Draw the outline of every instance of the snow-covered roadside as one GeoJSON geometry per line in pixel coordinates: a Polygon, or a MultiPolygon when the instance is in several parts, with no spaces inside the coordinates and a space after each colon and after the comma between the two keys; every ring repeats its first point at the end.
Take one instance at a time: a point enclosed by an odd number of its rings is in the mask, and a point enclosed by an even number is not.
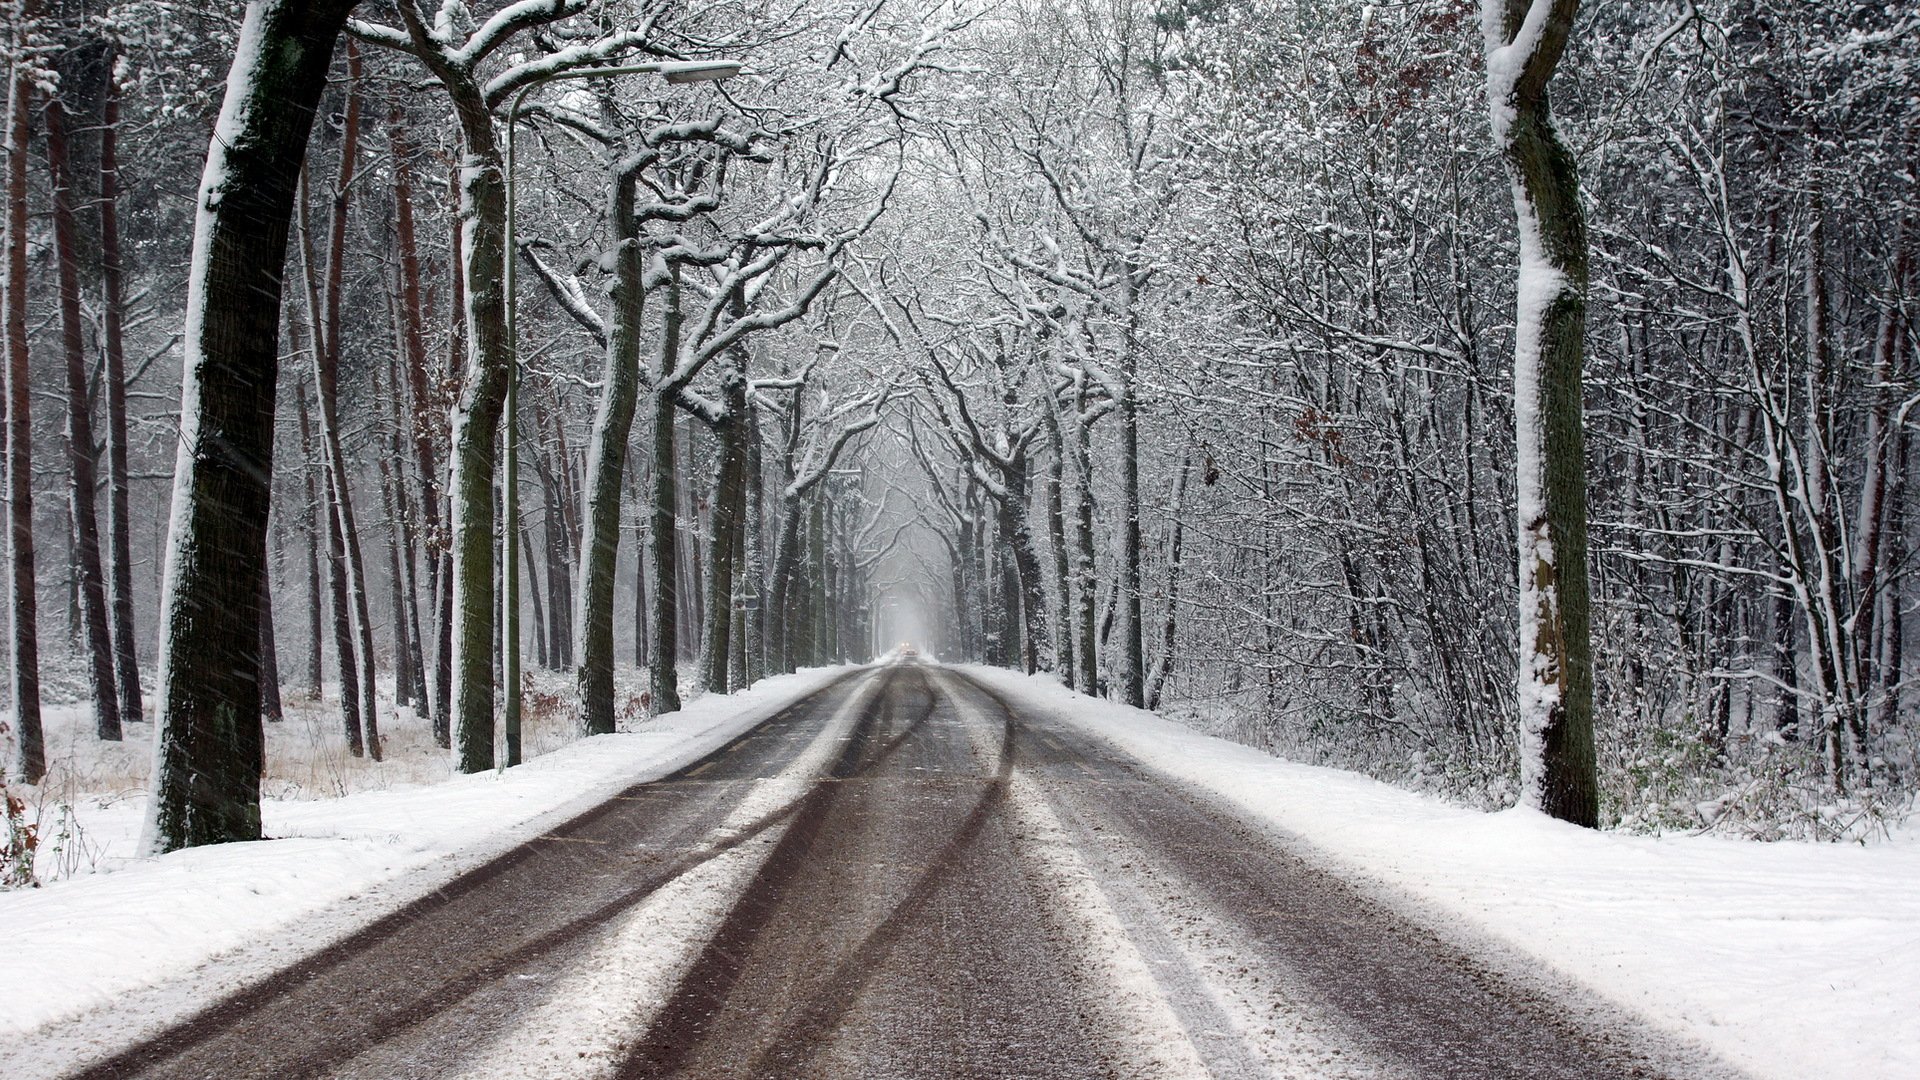
{"type": "MultiPolygon", "coordinates": [[[[668,774],[717,749],[789,704],[844,674],[848,668],[820,668],[762,681],[739,695],[708,695],[631,733],[585,738],[508,771],[455,777],[446,782],[403,790],[365,791],[334,799],[264,802],[264,825],[274,840],[187,850],[34,889],[0,893],[0,925],[7,929],[9,945],[0,955],[0,1035],[10,1038],[194,970],[220,953],[275,940],[298,952],[324,943],[315,915],[344,899],[363,898],[349,917],[328,921],[328,929],[340,933],[430,891],[449,878],[636,782],[668,774]]],[[[293,958],[262,948],[252,968],[293,958]]],[[[245,977],[246,971],[227,971],[224,980],[245,977]]]]}
{"type": "Polygon", "coordinates": [[[1313,845],[1341,865],[1413,898],[1418,908],[1456,920],[1471,933],[1495,939],[1763,1077],[1907,1080],[1920,1070],[1920,845],[1910,834],[1871,847],[1749,842],[1706,837],[1648,837],[1586,831],[1523,810],[1490,814],[1464,809],[1339,770],[1295,764],[1182,727],[1152,714],[1077,695],[1050,678],[970,666],[964,670],[1020,705],[1060,719],[1313,845]]]}

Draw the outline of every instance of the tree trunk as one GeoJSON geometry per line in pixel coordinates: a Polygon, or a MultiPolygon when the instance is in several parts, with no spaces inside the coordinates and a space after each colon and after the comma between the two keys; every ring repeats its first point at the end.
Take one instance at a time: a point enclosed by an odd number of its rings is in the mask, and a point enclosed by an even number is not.
{"type": "Polygon", "coordinates": [[[78,266],[78,227],[75,215],[66,123],[61,97],[51,96],[44,111],[48,165],[52,180],[54,241],[67,396],[66,431],[69,449],[69,504],[75,543],[74,553],[96,732],[99,739],[117,741],[121,738],[121,722],[95,500],[97,488],[95,448],[88,390],[78,266]]]}
{"type": "MultiPolygon", "coordinates": [[[[448,637],[448,625],[440,620],[440,596],[448,581],[444,532],[440,513],[443,491],[434,445],[443,425],[440,398],[430,384],[425,334],[425,313],[420,290],[421,273],[411,196],[412,180],[410,160],[413,150],[406,134],[404,109],[396,98],[389,113],[389,141],[391,150],[396,244],[399,267],[399,304],[411,425],[413,462],[420,483],[420,548],[425,557],[429,601],[436,630],[434,656],[438,662],[448,637]]],[[[450,747],[443,679],[428,677],[423,669],[418,672],[422,686],[433,684],[433,698],[421,704],[431,712],[436,739],[441,747],[450,747]]],[[[416,614],[415,645],[425,654],[416,614]]],[[[436,661],[435,676],[445,675],[446,668],[436,661]]]]}
{"type": "Polygon", "coordinates": [[[765,674],[763,653],[766,584],[762,568],[762,540],[764,524],[764,483],[758,414],[749,398],[745,417],[747,446],[745,467],[747,518],[741,531],[740,562],[740,579],[748,595],[741,622],[735,633],[736,647],[741,666],[737,686],[749,687],[765,674]]]}
{"type": "Polygon", "coordinates": [[[463,139],[459,205],[467,364],[452,421],[453,480],[452,484],[451,709],[456,765],[460,772],[480,772],[494,767],[494,663],[496,586],[494,493],[499,462],[496,448],[509,380],[503,281],[505,198],[502,161],[492,118],[479,88],[470,77],[449,86],[463,139]]]}
{"type": "MultiPolygon", "coordinates": [[[[633,547],[635,552],[633,593],[634,597],[633,623],[634,635],[634,666],[643,670],[647,664],[648,648],[647,631],[648,613],[646,576],[651,547],[646,541],[645,518],[635,521],[639,534],[633,547]]],[[[640,497],[640,490],[650,491],[650,477],[639,477],[644,483],[636,483],[636,491],[632,492],[636,508],[636,517],[640,517],[639,507],[650,504],[650,500],[644,502],[640,497]]]]}
{"type": "MultiPolygon", "coordinates": [[[[676,421],[674,399],[664,386],[657,386],[653,394],[653,480],[649,539],[652,555],[653,593],[650,671],[651,708],[653,716],[681,709],[677,678],[678,640],[678,531],[676,527],[677,461],[674,426],[676,421]]],[[[667,308],[663,319],[660,373],[663,379],[672,370],[678,353],[681,319],[679,269],[675,264],[667,294],[667,308]]]]}
{"type": "Polygon", "coordinates": [[[367,754],[377,762],[381,757],[377,721],[377,678],[365,567],[338,418],[338,374],[343,350],[342,313],[347,230],[350,216],[350,193],[356,170],[361,92],[361,67],[355,42],[347,39],[347,93],[338,178],[333,194],[323,301],[324,327],[314,352],[320,441],[325,458],[346,604],[346,625],[350,635],[339,654],[344,698],[348,684],[346,670],[353,668],[352,684],[358,693],[356,705],[367,754]]]}
{"type": "Polygon", "coordinates": [[[296,397],[302,453],[301,472],[304,479],[306,499],[305,529],[307,540],[309,639],[308,667],[309,697],[316,702],[323,698],[323,604],[319,570],[320,528],[322,509],[314,473],[311,427],[306,401],[305,382],[296,383],[296,397]]]}
{"type": "MultiPolygon", "coordinates": [[[[572,580],[573,529],[571,511],[582,494],[579,486],[568,481],[568,450],[562,440],[553,456],[544,459],[540,474],[544,510],[544,551],[550,614],[548,644],[553,668],[557,670],[572,668],[575,662],[572,626],[577,608],[572,580]]],[[[556,436],[564,436],[564,421],[556,413],[551,424],[556,436]]]]}
{"type": "Polygon", "coordinates": [[[1119,567],[1117,581],[1123,625],[1119,659],[1115,671],[1121,703],[1137,707],[1144,706],[1144,646],[1141,589],[1143,551],[1140,522],[1137,374],[1136,311],[1133,301],[1132,272],[1129,267],[1123,319],[1126,338],[1121,354],[1119,415],[1120,425],[1120,494],[1121,506],[1119,567]]]}
{"type": "MultiPolygon", "coordinates": [[[[9,194],[6,233],[6,383],[7,399],[6,452],[9,522],[8,607],[12,614],[9,657],[16,752],[13,774],[26,783],[38,783],[45,774],[44,739],[41,722],[37,627],[38,621],[32,503],[32,441],[30,372],[27,323],[28,203],[27,167],[32,81],[27,66],[16,64],[8,101],[7,189],[9,194]]],[[[30,17],[31,7],[23,7],[17,16],[23,23],[30,17]]]]}
{"type": "MultiPolygon", "coordinates": [[[[390,532],[394,552],[396,588],[402,604],[396,609],[396,649],[401,638],[405,640],[404,652],[396,655],[396,703],[405,700],[421,718],[429,717],[431,711],[419,612],[419,590],[417,553],[420,548],[420,529],[408,483],[407,470],[406,424],[401,401],[401,378],[398,354],[389,358],[388,377],[390,420],[389,446],[392,474],[391,496],[393,505],[390,532]]],[[[394,314],[398,322],[400,313],[396,304],[394,314]]]]}
{"type": "Polygon", "coordinates": [[[413,679],[411,663],[413,652],[406,613],[406,577],[402,567],[401,554],[403,530],[395,490],[400,481],[384,457],[377,464],[380,478],[383,509],[386,519],[390,610],[393,652],[394,705],[412,706],[411,690],[413,679]]]}
{"type": "Polygon", "coordinates": [[[1183,522],[1186,495],[1192,469],[1191,451],[1183,459],[1176,481],[1170,512],[1170,530],[1167,567],[1167,591],[1160,654],[1148,687],[1145,708],[1156,711],[1176,656],[1178,621],[1179,586],[1182,572],[1183,522]]]}
{"type": "Polygon", "coordinates": [[[797,653],[794,643],[798,622],[797,591],[792,587],[799,561],[801,501],[798,497],[783,497],[780,518],[780,532],[776,540],[769,608],[772,616],[767,620],[764,650],[773,673],[789,673],[795,669],[797,653]]]}
{"type": "MultiPolygon", "coordinates": [[[[744,344],[727,349],[726,366],[719,377],[727,416],[715,430],[719,443],[719,469],[711,507],[706,612],[699,664],[704,688],[723,693],[739,688],[729,683],[734,615],[735,557],[746,509],[746,465],[747,359],[744,344]]],[[[744,301],[737,293],[730,301],[736,319],[744,316],[744,301]]]]}
{"type": "Polygon", "coordinates": [[[1547,87],[1565,47],[1579,0],[1483,0],[1483,27],[1487,37],[1488,90],[1495,140],[1510,173],[1521,240],[1515,355],[1516,484],[1520,601],[1519,698],[1522,738],[1522,799],[1551,816],[1593,828],[1598,822],[1598,789],[1592,730],[1592,677],[1589,632],[1585,456],[1581,394],[1588,267],[1575,161],[1553,125],[1547,87]]]}
{"type": "Polygon", "coordinates": [[[144,720],[139,672],[138,643],[134,613],[129,501],[127,393],[123,332],[125,306],[117,202],[119,183],[117,152],[119,101],[117,83],[111,77],[106,81],[100,154],[100,235],[103,297],[101,318],[107,427],[105,437],[108,478],[107,523],[113,641],[118,698],[123,724],[144,720]]]}
{"type": "MultiPolygon", "coordinates": [[[[326,438],[325,404],[327,395],[319,373],[328,363],[325,289],[322,276],[317,272],[310,219],[310,178],[304,164],[296,205],[296,228],[304,287],[305,332],[310,369],[316,377],[314,441],[302,447],[318,472],[320,526],[325,538],[329,621],[332,629],[344,732],[350,752],[357,757],[365,755],[359,687],[359,669],[354,660],[350,593],[339,527],[338,490],[334,483],[332,458],[326,438]]],[[[309,434],[306,424],[310,417],[302,414],[303,438],[309,434]]]]}
{"type": "Polygon", "coordinates": [[[679,660],[695,659],[704,618],[703,569],[704,561],[700,544],[703,520],[694,491],[696,468],[694,452],[696,440],[693,424],[685,423],[685,430],[676,434],[676,449],[684,449],[684,460],[679,464],[675,494],[678,519],[688,526],[678,534],[679,548],[677,558],[680,571],[677,606],[680,616],[677,640],[683,653],[679,660]]]}
{"type": "Polygon", "coordinates": [[[1079,680],[1077,687],[1084,694],[1092,695],[1098,693],[1097,634],[1097,574],[1095,554],[1089,426],[1085,414],[1085,385],[1083,376],[1076,378],[1070,437],[1074,463],[1073,498],[1075,609],[1076,670],[1079,680]]]}
{"type": "Polygon", "coordinates": [[[535,550],[531,525],[522,525],[520,547],[523,559],[523,570],[527,586],[524,592],[532,608],[530,631],[536,666],[544,670],[559,670],[561,666],[550,650],[554,622],[569,617],[559,612],[549,612],[542,598],[541,580],[534,557],[535,550]]]}
{"type": "Polygon", "coordinates": [[[284,719],[284,714],[277,658],[271,591],[270,574],[262,573],[260,580],[260,636],[258,649],[261,708],[264,720],[277,722],[284,719]]]}
{"type": "Polygon", "coordinates": [[[1064,518],[1064,441],[1060,427],[1057,404],[1051,401],[1046,404],[1045,420],[1049,438],[1049,458],[1046,482],[1046,513],[1054,592],[1052,648],[1055,666],[1063,685],[1076,687],[1076,651],[1073,642],[1072,581],[1064,518]]]}
{"type": "Polygon", "coordinates": [[[265,568],[265,533],[269,504],[281,286],[295,186],[314,113],[351,0],[254,0],[247,9],[219,123],[199,192],[184,338],[182,414],[162,604],[153,796],[141,846],[153,851],[260,837],[259,788],[263,751],[257,664],[250,662],[259,640],[259,596],[265,568]]]}

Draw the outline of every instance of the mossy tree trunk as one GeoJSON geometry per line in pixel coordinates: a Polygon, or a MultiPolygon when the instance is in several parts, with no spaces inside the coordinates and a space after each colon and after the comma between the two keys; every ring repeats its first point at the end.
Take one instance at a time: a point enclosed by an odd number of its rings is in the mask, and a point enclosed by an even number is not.
{"type": "Polygon", "coordinates": [[[1516,487],[1520,608],[1519,697],[1522,738],[1522,799],[1552,816],[1592,828],[1598,821],[1598,790],[1592,729],[1592,687],[1582,386],[1588,262],[1575,160],[1553,124],[1547,87],[1566,46],[1579,0],[1484,0],[1489,102],[1495,141],[1512,179],[1521,246],[1515,350],[1516,487]]]}
{"type": "Polygon", "coordinates": [[[155,851],[259,837],[263,736],[256,656],[270,491],[282,277],[298,174],[337,38],[353,0],[257,0],[248,6],[225,100],[199,193],[183,348],[182,411],[162,600],[155,769],[144,846],[155,851]]]}

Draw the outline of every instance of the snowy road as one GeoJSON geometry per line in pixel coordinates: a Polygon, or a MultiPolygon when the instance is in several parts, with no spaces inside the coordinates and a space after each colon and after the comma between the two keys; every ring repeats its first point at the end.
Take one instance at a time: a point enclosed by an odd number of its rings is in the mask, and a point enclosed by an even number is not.
{"type": "Polygon", "coordinates": [[[700,763],[625,793],[149,1042],[89,1067],[80,1076],[1158,1077],[1209,1076],[1460,1078],[1730,1075],[1630,1025],[1596,1026],[1497,962],[1468,956],[1322,868],[1293,841],[1262,830],[1064,724],[1022,711],[962,674],[930,665],[900,664],[857,672],[800,701],[700,763]]]}

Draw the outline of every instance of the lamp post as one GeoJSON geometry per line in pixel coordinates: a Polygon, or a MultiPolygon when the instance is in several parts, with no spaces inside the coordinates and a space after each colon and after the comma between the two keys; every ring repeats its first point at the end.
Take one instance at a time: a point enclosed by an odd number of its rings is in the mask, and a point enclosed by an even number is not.
{"type": "Polygon", "coordinates": [[[521,758],[521,694],[518,481],[519,477],[517,419],[520,366],[517,355],[517,278],[516,274],[517,216],[516,155],[518,113],[529,91],[551,82],[641,74],[661,74],[667,83],[675,85],[722,80],[738,75],[744,64],[731,60],[652,62],[628,65],[579,68],[550,73],[521,87],[514,96],[506,115],[507,135],[504,159],[505,212],[503,281],[508,379],[504,408],[504,487],[501,507],[505,528],[502,538],[502,603],[504,628],[502,635],[502,673],[505,684],[505,766],[519,765],[521,758]]]}

